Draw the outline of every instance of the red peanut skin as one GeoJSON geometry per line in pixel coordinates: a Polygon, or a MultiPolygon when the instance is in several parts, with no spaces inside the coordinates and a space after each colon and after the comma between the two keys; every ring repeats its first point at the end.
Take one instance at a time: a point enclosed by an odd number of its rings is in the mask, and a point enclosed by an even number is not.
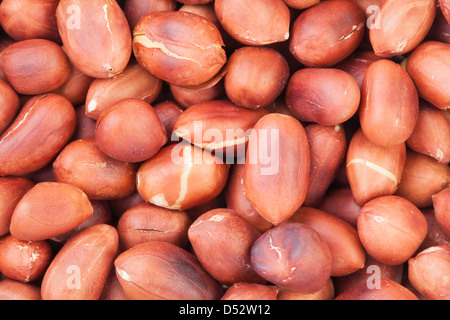
{"type": "Polygon", "coordinates": [[[263,217],[274,225],[279,224],[290,217],[303,203],[306,197],[310,168],[310,152],[306,132],[301,123],[293,117],[280,114],[273,113],[262,117],[255,126],[250,136],[245,164],[244,183],[245,196],[252,205],[263,217]],[[267,150],[278,154],[277,159],[273,159],[268,167],[257,154],[261,155],[261,148],[267,148],[262,154],[269,154],[267,150]],[[278,130],[278,141],[272,144],[271,137],[273,130],[278,130]],[[267,139],[268,143],[262,146],[260,142],[265,130],[269,136],[267,139]]]}
{"type": "Polygon", "coordinates": [[[99,299],[100,300],[129,300],[128,295],[127,297],[121,286],[115,272],[115,269],[113,268],[110,273],[107,279],[101,295],[99,299]]]}
{"type": "Polygon", "coordinates": [[[335,277],[341,277],[357,271],[365,266],[365,251],[359,239],[356,228],[352,226],[343,220],[323,211],[309,207],[303,206],[287,221],[292,222],[302,223],[311,227],[319,234],[321,238],[325,240],[331,252],[333,259],[332,271],[331,275],[335,277]]]}
{"type": "Polygon", "coordinates": [[[139,204],[144,203],[144,201],[138,191],[137,191],[126,197],[118,199],[109,200],[108,202],[111,210],[114,217],[120,218],[126,211],[134,206],[139,204]]]}
{"type": "Polygon", "coordinates": [[[149,13],[140,19],[133,32],[133,48],[137,61],[146,69],[159,78],[171,84],[183,86],[197,85],[206,82],[215,76],[227,61],[226,53],[222,47],[223,41],[220,32],[212,22],[198,15],[189,12],[171,11],[149,13]]]}
{"type": "Polygon", "coordinates": [[[432,206],[432,196],[437,193],[450,186],[450,167],[440,163],[435,159],[423,154],[408,150],[404,167],[400,183],[395,194],[402,197],[406,198],[419,208],[426,208],[432,206]]]}
{"type": "Polygon", "coordinates": [[[113,266],[113,262],[118,252],[118,235],[115,228],[106,224],[98,224],[85,229],[78,233],[66,242],[52,261],[43,278],[41,286],[41,294],[43,300],[98,300],[100,297],[108,276],[113,266]]]}
{"type": "Polygon", "coordinates": [[[361,104],[359,110],[359,116],[362,130],[367,138],[373,143],[383,147],[388,147],[398,145],[404,143],[411,135],[415,127],[417,121],[419,109],[419,99],[417,91],[411,79],[401,66],[387,59],[382,59],[371,64],[367,70],[363,82],[361,104]]]}
{"type": "Polygon", "coordinates": [[[442,10],[437,10],[435,19],[427,37],[428,41],[429,40],[437,41],[445,43],[450,44],[450,25],[447,21],[443,14],[442,10]]]}
{"type": "Polygon", "coordinates": [[[357,222],[357,226],[358,234],[362,244],[368,253],[375,259],[387,265],[397,265],[406,262],[416,251],[424,240],[427,233],[428,226],[425,218],[421,211],[409,201],[396,195],[392,196],[385,196],[379,197],[368,202],[362,206],[357,222]]]}
{"type": "Polygon", "coordinates": [[[218,196],[224,188],[228,177],[229,165],[225,164],[221,159],[201,149],[182,142],[178,144],[173,144],[163,148],[159,153],[152,158],[144,162],[140,167],[137,174],[137,189],[139,193],[145,201],[163,207],[174,210],[185,210],[190,209],[207,202],[218,196]],[[182,175],[186,178],[181,179],[182,175]],[[183,171],[187,174],[183,175],[183,171]]]}
{"type": "MultiPolygon", "coordinates": [[[[194,13],[199,15],[209,20],[216,25],[221,33],[223,38],[227,34],[223,32],[223,28],[217,18],[214,8],[214,4],[212,0],[189,0],[187,1],[177,1],[183,3],[185,3],[177,10],[181,11],[194,13]],[[195,4],[194,2],[199,2],[195,4]]],[[[227,46],[227,41],[225,41],[225,42],[227,46]]]]}
{"type": "Polygon", "coordinates": [[[179,0],[181,1],[177,1],[182,3],[185,4],[205,4],[210,3],[214,0],[179,0]]]}
{"type": "Polygon", "coordinates": [[[156,77],[140,66],[137,62],[133,61],[121,73],[106,79],[95,79],[90,86],[87,92],[85,103],[85,113],[88,117],[96,120],[102,112],[115,103],[124,99],[131,98],[140,99],[150,104],[155,100],[161,91],[163,83],[160,79],[156,77]]]}
{"type": "Polygon", "coordinates": [[[120,100],[109,107],[101,113],[97,120],[96,127],[95,140],[100,150],[112,158],[120,161],[136,163],[147,160],[154,156],[167,142],[167,137],[165,129],[157,113],[152,106],[142,100],[134,98],[127,98],[129,99],[120,100]]]}
{"type": "Polygon", "coordinates": [[[362,130],[358,130],[352,137],[348,147],[346,163],[346,171],[349,182],[356,204],[361,206],[372,199],[384,195],[391,195],[396,192],[400,183],[405,162],[406,156],[406,148],[405,143],[390,147],[381,147],[370,142],[365,136],[362,130]]]}
{"type": "Polygon", "coordinates": [[[208,201],[198,205],[190,209],[186,210],[186,211],[193,221],[194,220],[198,218],[198,217],[207,212],[211,210],[221,208],[225,208],[226,206],[224,196],[222,191],[219,195],[208,201]]]}
{"type": "Polygon", "coordinates": [[[0,138],[0,176],[15,175],[25,175],[34,172],[43,168],[51,162],[61,149],[65,146],[72,136],[74,132],[76,124],[76,114],[74,109],[70,102],[65,98],[57,94],[50,93],[45,95],[34,96],[24,105],[16,118],[13,122],[0,138]]]}
{"type": "Polygon", "coordinates": [[[353,77],[348,73],[338,69],[330,68],[304,68],[295,72],[290,78],[286,88],[285,99],[287,105],[292,114],[301,121],[318,123],[325,126],[330,126],[340,124],[348,120],[356,113],[360,103],[361,97],[359,86],[353,77]]]}
{"type": "Polygon", "coordinates": [[[350,1],[346,0],[338,0],[334,1],[323,1],[316,5],[303,11],[296,19],[292,25],[289,43],[290,51],[304,66],[311,67],[330,67],[342,61],[350,55],[359,45],[363,39],[364,35],[364,27],[365,23],[364,14],[358,6],[350,1]],[[319,25],[316,21],[321,21],[319,25]]]}
{"type": "Polygon", "coordinates": [[[177,1],[173,0],[128,0],[124,2],[123,9],[124,13],[127,18],[131,30],[133,30],[138,22],[140,18],[147,14],[152,12],[163,11],[175,11],[177,7],[177,1]]]}
{"type": "Polygon", "coordinates": [[[31,180],[21,177],[1,177],[0,180],[0,236],[6,235],[9,231],[10,221],[11,223],[11,217],[17,204],[23,196],[27,192],[35,185],[31,180]]]}
{"type": "Polygon", "coordinates": [[[11,235],[21,240],[26,240],[35,241],[49,239],[67,232],[79,225],[93,213],[93,208],[87,196],[78,188],[69,184],[58,182],[42,182],[37,184],[23,196],[17,205],[11,218],[10,231],[11,235]]]}
{"type": "Polygon", "coordinates": [[[154,108],[165,129],[167,135],[167,139],[170,140],[173,130],[175,123],[179,116],[183,113],[184,109],[177,103],[173,101],[168,100],[157,103],[154,108]]]}
{"type": "Polygon", "coordinates": [[[90,86],[95,79],[83,73],[70,61],[71,67],[69,75],[66,81],[61,86],[51,92],[59,94],[67,98],[74,106],[78,106],[82,104],[86,101],[86,97],[90,86]]]}
{"type": "Polygon", "coordinates": [[[388,279],[381,279],[379,288],[372,289],[368,288],[366,283],[363,283],[346,291],[343,292],[336,297],[335,300],[420,300],[415,294],[405,287],[392,280],[388,279]]]}
{"type": "Polygon", "coordinates": [[[183,248],[188,244],[188,229],[192,221],[188,214],[184,211],[176,211],[163,208],[147,203],[142,203],[127,209],[119,219],[117,226],[117,230],[119,234],[120,242],[120,246],[123,251],[127,250],[134,246],[144,242],[153,241],[163,241],[171,243],[183,248]]]}
{"type": "Polygon", "coordinates": [[[20,109],[21,105],[18,94],[14,90],[6,81],[0,79],[0,135],[4,132],[13,121],[20,109]]]}
{"type": "Polygon", "coordinates": [[[61,41],[58,30],[56,20],[56,10],[59,0],[49,0],[45,1],[33,0],[18,1],[12,0],[3,0],[0,6],[0,22],[5,32],[16,41],[37,38],[50,40],[58,43],[61,41]]]}
{"type": "Polygon", "coordinates": [[[266,47],[247,47],[236,49],[230,57],[227,64],[227,73],[224,78],[225,91],[229,99],[240,106],[252,109],[256,109],[267,106],[275,100],[283,91],[288,81],[290,74],[289,66],[284,56],[276,50],[266,47]]]}
{"type": "Polygon", "coordinates": [[[449,216],[450,208],[450,187],[448,187],[443,190],[433,195],[432,198],[434,213],[436,220],[439,225],[450,238],[450,214],[449,216]]]}
{"type": "Polygon", "coordinates": [[[441,110],[427,102],[422,100],[420,104],[418,118],[416,125],[411,135],[406,142],[407,146],[414,151],[424,154],[436,159],[439,163],[446,164],[450,163],[450,139],[447,138],[450,136],[450,116],[447,110],[441,110]]]}
{"type": "Polygon", "coordinates": [[[94,225],[101,224],[109,224],[113,221],[112,218],[109,206],[107,201],[103,200],[90,200],[91,204],[93,208],[93,214],[76,227],[69,231],[61,235],[52,238],[51,240],[60,243],[58,244],[63,244],[69,239],[77,233],[84,229],[94,225]]]}
{"type": "Polygon", "coordinates": [[[408,278],[412,286],[422,295],[427,299],[432,300],[450,300],[450,293],[448,289],[450,285],[449,281],[450,259],[450,247],[446,246],[434,246],[422,251],[412,258],[408,260],[408,278]]]}
{"type": "Polygon", "coordinates": [[[337,295],[341,294],[347,290],[357,286],[364,283],[365,285],[372,284],[380,277],[383,279],[390,279],[400,284],[402,283],[404,272],[404,264],[394,265],[387,265],[380,262],[376,260],[372,257],[366,253],[366,262],[364,268],[357,271],[348,275],[341,277],[334,278],[334,287],[337,295]]]}
{"type": "Polygon", "coordinates": [[[251,259],[254,270],[265,279],[281,288],[306,293],[312,293],[316,292],[325,286],[330,278],[332,267],[332,257],[331,252],[326,242],[310,227],[301,223],[291,222],[281,224],[270,229],[263,234],[256,240],[251,250],[251,259]]]}
{"type": "Polygon", "coordinates": [[[368,67],[374,62],[383,58],[376,56],[372,50],[357,50],[351,55],[346,59],[333,67],[344,71],[350,74],[355,79],[357,83],[360,88],[362,87],[363,80],[368,67]]]}
{"type": "Polygon", "coordinates": [[[410,76],[417,88],[419,96],[441,109],[448,109],[450,106],[450,90],[448,84],[450,81],[450,64],[448,57],[450,50],[450,44],[434,41],[425,41],[418,46],[411,54],[408,58],[406,64],[406,70],[410,76]]]}
{"type": "Polygon", "coordinates": [[[0,272],[4,275],[11,279],[26,283],[41,279],[50,263],[53,257],[52,247],[47,240],[39,241],[22,241],[17,239],[10,235],[8,235],[0,239],[0,252],[3,252],[0,256],[0,272]]]}
{"type": "Polygon", "coordinates": [[[41,39],[31,39],[17,42],[11,45],[4,50],[1,55],[0,62],[2,69],[11,85],[18,93],[26,95],[32,95],[43,94],[54,90],[63,85],[70,75],[71,66],[68,57],[59,45],[49,40],[41,39]]]}
{"type": "Polygon", "coordinates": [[[259,231],[262,232],[266,231],[273,226],[270,222],[263,218],[259,213],[248,201],[245,196],[243,180],[244,176],[245,164],[236,163],[232,166],[224,193],[227,208],[232,210],[239,214],[259,231]]]}
{"type": "Polygon", "coordinates": [[[261,46],[286,41],[289,37],[290,14],[289,9],[281,0],[266,0],[250,3],[237,0],[216,0],[214,4],[216,15],[224,29],[229,35],[242,44],[250,46],[261,46]],[[248,22],[242,25],[242,21],[248,22]]]}
{"type": "Polygon", "coordinates": [[[99,200],[106,200],[122,198],[131,194],[136,190],[136,178],[137,166],[131,163],[116,160],[103,153],[98,147],[94,139],[81,139],[69,143],[59,154],[53,163],[53,170],[57,181],[72,184],[83,190],[90,199],[99,200]]]}
{"type": "Polygon", "coordinates": [[[212,100],[216,100],[225,99],[226,95],[223,78],[216,83],[212,83],[206,86],[192,87],[177,86],[169,84],[170,91],[175,101],[181,105],[185,110],[191,106],[202,102],[206,102],[212,100]]]}
{"type": "Polygon", "coordinates": [[[352,190],[348,186],[344,186],[331,189],[327,192],[320,203],[316,208],[334,215],[342,219],[350,224],[356,228],[356,223],[361,207],[357,205],[353,197],[352,190]]]}
{"type": "Polygon", "coordinates": [[[87,75],[96,78],[109,78],[123,71],[127,65],[132,53],[132,38],[127,19],[119,5],[116,1],[102,0],[97,1],[83,0],[63,0],[59,2],[56,13],[58,29],[64,46],[68,56],[78,69],[87,75]]]}
{"type": "MultiPolygon", "coordinates": [[[[4,35],[0,37],[0,53],[5,50],[8,46],[16,42],[10,37],[4,34],[4,35]]],[[[0,79],[4,81],[8,81],[6,76],[2,69],[0,64],[0,79]]]]}
{"type": "Polygon", "coordinates": [[[290,8],[299,9],[305,9],[314,5],[315,5],[321,1],[319,0],[283,0],[290,8]]]}
{"type": "MultiPolygon", "coordinates": [[[[228,152],[229,147],[243,146],[248,141],[249,132],[255,125],[259,119],[268,113],[266,109],[252,110],[238,106],[226,99],[227,100],[213,100],[200,103],[191,106],[180,115],[175,122],[173,129],[173,133],[178,137],[188,141],[197,146],[211,151],[224,149],[224,152],[228,152]],[[217,130],[221,132],[220,136],[213,136],[209,137],[203,133],[209,130],[217,130]],[[201,141],[197,141],[198,131],[196,127],[200,123],[201,125],[201,141]],[[236,130],[236,136],[230,137],[226,130],[236,130]]],[[[236,156],[242,156],[240,153],[236,156]]]]}
{"type": "Polygon", "coordinates": [[[9,279],[4,279],[0,281],[0,300],[22,300],[20,301],[29,300],[41,300],[40,287],[34,284],[25,283],[9,279]]]}
{"type": "Polygon", "coordinates": [[[368,10],[371,5],[375,5],[379,7],[381,4],[383,0],[350,0],[354,3],[359,6],[361,10],[365,13],[366,17],[366,19],[372,15],[372,10],[368,10]]]}
{"type": "Polygon", "coordinates": [[[125,293],[130,299],[137,300],[218,300],[223,294],[222,289],[216,281],[212,279],[199,263],[195,256],[183,249],[173,244],[159,241],[150,241],[135,246],[119,255],[114,262],[117,277],[125,293]]]}
{"type": "Polygon", "coordinates": [[[319,205],[324,196],[334,179],[341,165],[344,163],[347,150],[347,142],[343,125],[329,126],[323,126],[313,123],[306,126],[305,129],[308,139],[310,148],[310,160],[311,160],[309,181],[308,186],[308,190],[303,206],[315,207],[319,205]]]}
{"type": "Polygon", "coordinates": [[[220,300],[277,300],[277,295],[279,290],[276,286],[253,283],[243,282],[238,282],[230,286],[220,300]]]}
{"type": "Polygon", "coordinates": [[[77,119],[75,130],[71,140],[72,141],[84,139],[95,139],[96,121],[90,118],[85,115],[85,107],[83,103],[75,108],[77,119]]]}
{"type": "Polygon", "coordinates": [[[416,0],[412,1],[406,0],[387,0],[381,4],[379,13],[374,22],[376,26],[370,29],[369,35],[371,44],[376,55],[386,58],[404,54],[410,52],[422,42],[430,29],[434,19],[436,11],[436,0],[416,0]],[[405,21],[409,21],[406,26],[405,21]]]}
{"type": "Polygon", "coordinates": [[[324,287],[313,293],[307,293],[299,292],[283,289],[281,288],[277,296],[277,300],[333,300],[335,296],[335,292],[334,287],[333,280],[331,277],[324,287]]]}
{"type": "Polygon", "coordinates": [[[220,283],[228,285],[238,282],[263,283],[267,282],[262,278],[251,268],[250,255],[250,251],[253,244],[261,234],[239,215],[230,209],[219,208],[208,211],[196,219],[189,228],[188,233],[189,240],[197,257],[202,265],[209,274],[220,283]],[[215,252],[214,259],[211,259],[211,252],[215,252]]]}
{"type": "Polygon", "coordinates": [[[431,207],[426,209],[422,209],[422,213],[423,213],[427,221],[428,227],[427,234],[424,240],[418,250],[418,251],[422,251],[430,247],[435,246],[450,245],[450,238],[444,231],[439,224],[436,219],[434,208],[431,207]]]}

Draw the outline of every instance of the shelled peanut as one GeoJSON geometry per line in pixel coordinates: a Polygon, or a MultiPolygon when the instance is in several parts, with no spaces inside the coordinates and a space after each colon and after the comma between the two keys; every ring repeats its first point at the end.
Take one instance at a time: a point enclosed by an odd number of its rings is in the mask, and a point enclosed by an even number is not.
{"type": "Polygon", "coordinates": [[[333,300],[385,300],[450,299],[450,113],[450,41],[444,36],[449,27],[449,1],[438,0],[271,0],[249,1],[221,0],[95,0],[53,0],[40,7],[37,0],[5,0],[0,3],[0,227],[0,299],[110,300],[114,299],[175,300],[333,300]]]}

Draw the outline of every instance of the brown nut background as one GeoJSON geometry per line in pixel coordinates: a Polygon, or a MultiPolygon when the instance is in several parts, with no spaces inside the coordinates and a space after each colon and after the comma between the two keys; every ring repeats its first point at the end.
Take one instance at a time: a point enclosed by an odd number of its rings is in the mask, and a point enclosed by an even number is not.
{"type": "MultiPolygon", "coordinates": [[[[179,307],[148,301],[144,315],[154,315],[161,306],[164,316],[191,314],[212,310],[188,300],[224,300],[226,313],[258,313],[283,318],[282,312],[301,316],[306,312],[300,300],[448,300],[450,229],[449,220],[450,156],[450,0],[4,0],[0,2],[0,300],[180,300],[179,307]],[[271,308],[275,300],[292,300],[278,308],[271,308]]],[[[16,317],[26,309],[15,309],[11,314],[16,317]]],[[[326,309],[313,305],[315,315],[326,309]]],[[[211,319],[220,311],[213,307],[211,319]]],[[[398,311],[416,311],[416,306],[398,311]]],[[[33,317],[40,313],[32,306],[33,317]]],[[[337,304],[330,311],[339,313],[337,304]]]]}

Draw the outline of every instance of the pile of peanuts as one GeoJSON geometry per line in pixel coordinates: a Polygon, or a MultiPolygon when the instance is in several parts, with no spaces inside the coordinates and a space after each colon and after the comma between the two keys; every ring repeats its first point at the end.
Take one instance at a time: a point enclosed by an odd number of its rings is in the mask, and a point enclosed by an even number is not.
{"type": "Polygon", "coordinates": [[[0,8],[0,300],[449,300],[450,294],[450,0],[436,0],[2,0],[0,8]]]}

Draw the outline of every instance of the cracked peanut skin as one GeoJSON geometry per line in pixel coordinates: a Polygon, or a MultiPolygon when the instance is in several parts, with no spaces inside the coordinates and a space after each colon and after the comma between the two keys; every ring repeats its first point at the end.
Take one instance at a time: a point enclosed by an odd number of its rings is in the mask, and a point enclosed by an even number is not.
{"type": "Polygon", "coordinates": [[[376,55],[382,57],[387,58],[407,53],[413,50],[418,44],[422,42],[430,29],[436,13],[436,2],[433,0],[394,0],[383,1],[378,15],[375,20],[375,26],[369,30],[370,41],[376,55]]]}
{"type": "Polygon", "coordinates": [[[147,70],[159,78],[173,85],[186,86],[199,85],[209,80],[218,73],[227,61],[226,53],[222,46],[224,45],[220,32],[213,23],[204,18],[192,13],[176,11],[178,12],[154,12],[143,17],[136,26],[133,33],[133,51],[138,62],[147,70]]]}
{"type": "Polygon", "coordinates": [[[11,235],[7,235],[0,240],[0,250],[2,253],[0,256],[0,272],[8,278],[26,283],[38,280],[42,277],[51,261],[53,257],[52,248],[47,240],[39,241],[23,241],[16,238],[11,235]]]}
{"type": "Polygon", "coordinates": [[[70,59],[78,69],[87,75],[96,78],[109,78],[123,71],[129,62],[132,52],[132,38],[127,19],[121,8],[115,1],[103,0],[62,0],[59,4],[56,13],[58,27],[65,50],[70,59]]]}
{"type": "Polygon", "coordinates": [[[116,229],[110,225],[106,224],[97,224],[80,231],[68,240],[65,244],[58,252],[46,271],[42,280],[41,289],[42,300],[98,300],[100,297],[108,276],[111,270],[113,262],[118,253],[119,238],[116,229]]]}
{"type": "Polygon", "coordinates": [[[158,206],[174,210],[186,210],[211,200],[218,196],[225,187],[228,175],[229,165],[225,163],[218,157],[210,153],[185,142],[180,142],[182,143],[169,145],[161,149],[159,153],[143,163],[140,167],[137,173],[137,189],[144,200],[158,206]]]}
{"type": "Polygon", "coordinates": [[[187,246],[188,240],[187,232],[192,220],[186,211],[182,211],[172,210],[156,206],[149,203],[142,203],[127,209],[119,219],[117,226],[117,230],[119,234],[120,246],[122,250],[127,250],[136,245],[144,242],[153,241],[163,241],[171,243],[183,248],[187,246]]]}
{"type": "Polygon", "coordinates": [[[250,257],[250,251],[253,244],[261,234],[238,213],[230,209],[222,208],[213,209],[199,216],[190,226],[188,230],[188,237],[194,251],[201,264],[210,275],[220,283],[230,285],[237,282],[258,283],[263,284],[267,281],[260,277],[254,270],[251,264],[250,257]],[[211,252],[215,252],[214,259],[211,259],[211,252]]]}
{"type": "Polygon", "coordinates": [[[394,194],[397,190],[405,163],[406,157],[406,147],[405,143],[390,147],[381,147],[370,142],[360,128],[354,135],[350,141],[347,153],[346,164],[346,172],[349,180],[351,191],[356,203],[361,206],[372,199],[381,196],[394,194]]]}
{"type": "Polygon", "coordinates": [[[258,274],[270,282],[283,289],[306,293],[313,293],[318,291],[326,285],[330,278],[332,270],[332,254],[327,244],[317,232],[312,228],[302,223],[292,222],[285,222],[270,229],[260,236],[254,243],[251,250],[251,259],[253,267],[258,274]]]}

